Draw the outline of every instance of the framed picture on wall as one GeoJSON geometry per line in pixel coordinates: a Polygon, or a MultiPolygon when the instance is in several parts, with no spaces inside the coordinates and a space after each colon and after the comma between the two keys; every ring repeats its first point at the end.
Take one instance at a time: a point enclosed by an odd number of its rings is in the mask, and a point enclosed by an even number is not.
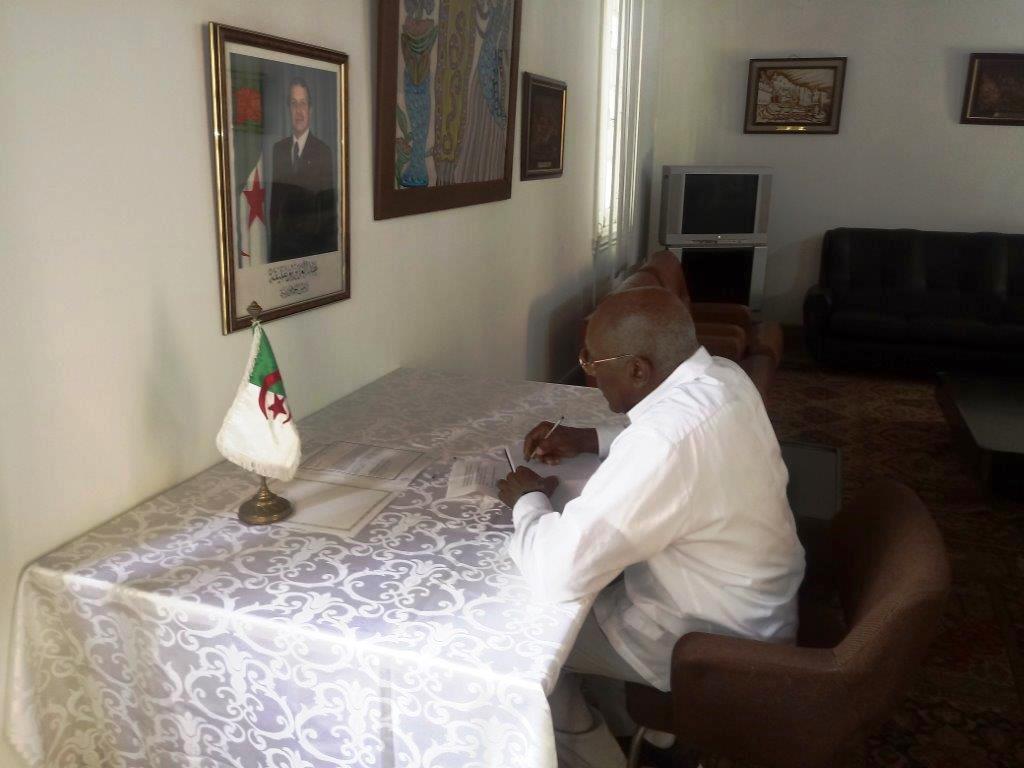
{"type": "Polygon", "coordinates": [[[254,300],[262,306],[261,320],[271,320],[347,298],[351,295],[348,183],[347,94],[348,59],[344,53],[213,23],[209,25],[213,129],[218,209],[222,333],[227,334],[252,324],[246,308],[254,300]]]}
{"type": "Polygon", "coordinates": [[[376,4],[378,16],[378,43],[374,218],[383,219],[507,199],[511,193],[521,0],[381,0],[376,4]]]}
{"type": "Polygon", "coordinates": [[[522,126],[521,131],[521,163],[520,180],[557,177],[563,174],[567,85],[562,81],[523,72],[522,126]]]}
{"type": "Polygon", "coordinates": [[[971,53],[969,61],[961,119],[962,124],[1014,125],[1024,125],[1024,54],[982,53],[971,53]]]}
{"type": "Polygon", "coordinates": [[[744,132],[781,134],[838,133],[846,65],[846,57],[822,58],[752,59],[749,65],[744,132]]]}

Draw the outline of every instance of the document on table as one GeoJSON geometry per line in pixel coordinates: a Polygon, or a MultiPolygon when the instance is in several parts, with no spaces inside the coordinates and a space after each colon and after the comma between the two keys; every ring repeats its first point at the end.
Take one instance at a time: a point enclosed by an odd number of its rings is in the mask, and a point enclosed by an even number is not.
{"type": "Polygon", "coordinates": [[[288,482],[270,481],[269,486],[275,492],[288,499],[293,504],[294,512],[285,522],[307,528],[328,529],[353,537],[385,507],[396,494],[387,490],[363,488],[335,483],[301,479],[294,479],[288,482]]]}
{"type": "Polygon", "coordinates": [[[498,498],[497,482],[505,477],[510,470],[506,460],[499,461],[485,456],[459,458],[455,460],[449,477],[446,498],[454,498],[471,495],[479,495],[498,498]]]}
{"type": "Polygon", "coordinates": [[[398,449],[341,441],[324,447],[302,462],[297,473],[298,478],[346,485],[375,490],[396,491],[404,490],[421,471],[432,462],[432,458],[427,452],[410,449],[398,449]]]}
{"type": "MultiPolygon", "coordinates": [[[[525,465],[541,476],[554,476],[559,478],[559,483],[551,498],[552,507],[561,512],[567,503],[578,496],[588,480],[601,464],[600,459],[595,454],[581,454],[570,459],[564,459],[559,465],[548,465],[538,461],[526,462],[520,445],[508,448],[516,466],[525,465]]],[[[497,498],[497,482],[506,477],[510,470],[506,458],[496,459],[489,455],[456,459],[450,474],[446,498],[454,498],[471,495],[479,495],[497,498]]]]}

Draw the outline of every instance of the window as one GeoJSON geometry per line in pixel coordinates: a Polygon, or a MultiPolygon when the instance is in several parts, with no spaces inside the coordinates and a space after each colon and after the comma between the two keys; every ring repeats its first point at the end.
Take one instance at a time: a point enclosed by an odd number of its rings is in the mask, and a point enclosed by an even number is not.
{"type": "Polygon", "coordinates": [[[640,107],[643,88],[645,0],[604,0],[602,32],[597,181],[594,252],[595,272],[595,298],[604,293],[617,273],[637,256],[645,241],[642,211],[648,200],[641,193],[641,169],[638,162],[640,144],[644,142],[649,146],[651,138],[648,131],[641,132],[640,107]]]}

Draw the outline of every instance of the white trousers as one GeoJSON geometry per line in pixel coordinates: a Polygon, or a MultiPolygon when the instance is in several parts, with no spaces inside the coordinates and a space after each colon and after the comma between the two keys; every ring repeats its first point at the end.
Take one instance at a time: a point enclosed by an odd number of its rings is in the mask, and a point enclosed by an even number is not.
{"type": "Polygon", "coordinates": [[[549,701],[555,731],[559,768],[624,768],[626,759],[614,736],[630,736],[637,728],[626,711],[624,686],[626,681],[647,683],[611,646],[591,611],[587,617],[549,701]]]}

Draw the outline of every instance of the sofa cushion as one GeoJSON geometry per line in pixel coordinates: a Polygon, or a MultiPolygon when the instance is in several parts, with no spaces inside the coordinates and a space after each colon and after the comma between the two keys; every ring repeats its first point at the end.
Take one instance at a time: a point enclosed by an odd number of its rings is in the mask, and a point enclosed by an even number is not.
{"type": "Polygon", "coordinates": [[[840,228],[828,232],[823,243],[821,275],[821,283],[830,290],[836,309],[890,311],[904,306],[906,296],[918,289],[913,278],[921,270],[915,269],[915,230],[852,229],[840,228]]]}
{"type": "Polygon", "coordinates": [[[909,317],[906,338],[916,342],[937,342],[947,344],[962,344],[967,342],[970,328],[976,335],[982,334],[982,329],[986,324],[979,320],[967,317],[952,317],[928,314],[909,317]]]}
{"type": "Polygon", "coordinates": [[[930,315],[922,315],[908,318],[906,339],[915,342],[988,347],[1015,347],[1024,348],[1024,324],[1002,323],[990,323],[969,317],[950,317],[930,315]]]}
{"type": "Polygon", "coordinates": [[[910,314],[929,316],[970,317],[991,321],[1002,318],[1005,301],[1005,258],[1000,235],[987,233],[919,232],[915,244],[915,263],[921,274],[913,276],[911,293],[904,297],[903,310],[910,314]]]}
{"type": "Polygon", "coordinates": [[[893,341],[905,339],[907,335],[908,321],[906,317],[900,315],[886,314],[874,311],[842,309],[834,312],[831,317],[829,327],[831,332],[843,336],[882,339],[888,341],[893,341]]]}
{"type": "Polygon", "coordinates": [[[1024,323],[977,323],[968,327],[965,340],[969,345],[999,348],[1018,353],[1024,352],[1024,323]]]}

